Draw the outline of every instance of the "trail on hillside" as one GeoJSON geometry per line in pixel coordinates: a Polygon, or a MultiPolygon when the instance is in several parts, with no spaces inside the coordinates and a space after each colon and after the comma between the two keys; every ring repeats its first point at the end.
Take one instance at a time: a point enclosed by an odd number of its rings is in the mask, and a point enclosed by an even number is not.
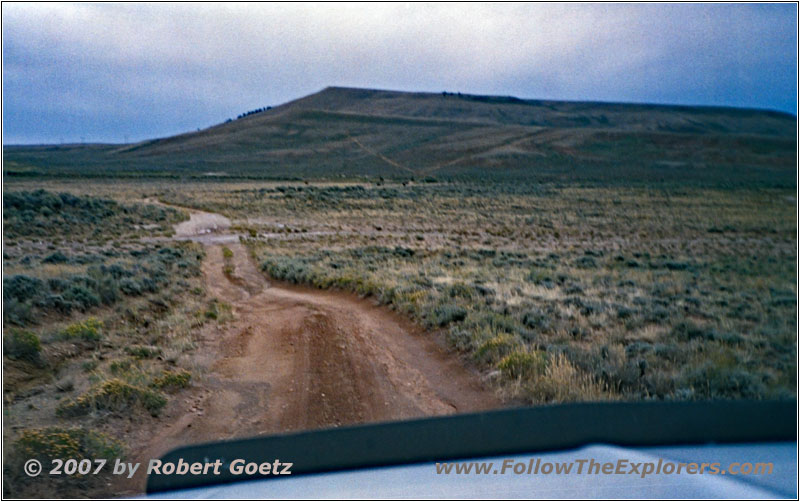
{"type": "Polygon", "coordinates": [[[351,136],[348,136],[357,146],[366,152],[376,157],[393,166],[403,170],[413,175],[419,174],[414,170],[395,161],[387,157],[374,149],[370,148],[365,145],[355,137],[351,136]]]}
{"type": "MultiPolygon", "coordinates": [[[[207,248],[202,270],[209,295],[232,305],[234,320],[223,324],[210,324],[203,329],[201,342],[195,352],[198,366],[205,369],[205,374],[181,402],[170,403],[157,431],[140,431],[142,446],[134,455],[137,461],[147,462],[178,446],[216,440],[353,424],[473,411],[501,407],[499,399],[438,339],[394,312],[347,293],[293,286],[267,280],[255,265],[246,248],[237,241],[225,244],[233,251],[233,274],[225,274],[222,244],[209,236],[200,220],[210,221],[205,213],[191,212],[196,224],[183,226],[201,232],[193,236],[183,233],[176,238],[195,238],[207,248]]],[[[143,485],[144,477],[131,481],[130,489],[143,485]]],[[[213,219],[218,230],[223,230],[230,224],[213,219]]]]}

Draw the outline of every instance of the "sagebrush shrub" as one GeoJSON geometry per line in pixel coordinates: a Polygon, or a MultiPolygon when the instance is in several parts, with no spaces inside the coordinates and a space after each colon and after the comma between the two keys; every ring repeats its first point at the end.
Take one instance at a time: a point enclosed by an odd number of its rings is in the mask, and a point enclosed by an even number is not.
{"type": "Polygon", "coordinates": [[[41,343],[38,336],[34,333],[30,331],[19,329],[11,329],[3,338],[3,346],[4,354],[11,359],[24,360],[32,362],[40,362],[41,343]]]}
{"type": "Polygon", "coordinates": [[[84,415],[96,410],[119,412],[127,411],[139,407],[156,417],[167,401],[163,395],[153,390],[131,384],[117,378],[113,378],[100,384],[74,399],[64,401],[57,407],[57,414],[64,417],[84,415]]]}
{"type": "Polygon", "coordinates": [[[63,338],[71,340],[78,340],[92,342],[98,342],[102,337],[103,322],[94,317],[90,317],[83,321],[71,324],[62,330],[61,335],[63,338]]]}

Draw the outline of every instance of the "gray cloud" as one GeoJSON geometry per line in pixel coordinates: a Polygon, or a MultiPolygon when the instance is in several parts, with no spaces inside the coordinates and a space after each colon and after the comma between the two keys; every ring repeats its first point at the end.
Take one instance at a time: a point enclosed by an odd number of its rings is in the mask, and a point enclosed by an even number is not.
{"type": "Polygon", "coordinates": [[[333,85],[415,90],[508,94],[534,98],[732,105],[794,110],[796,106],[796,5],[693,4],[82,4],[31,4],[9,3],[3,4],[3,53],[4,143],[72,140],[117,141],[167,135],[210,125],[252,108],[278,104],[333,85]]]}

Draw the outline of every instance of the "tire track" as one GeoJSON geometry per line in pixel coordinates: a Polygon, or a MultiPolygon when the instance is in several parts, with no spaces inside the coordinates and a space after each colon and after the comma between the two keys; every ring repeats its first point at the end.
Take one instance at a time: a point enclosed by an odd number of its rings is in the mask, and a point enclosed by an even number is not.
{"type": "MultiPolygon", "coordinates": [[[[479,375],[446,348],[442,334],[437,338],[392,311],[346,293],[283,284],[268,280],[253,262],[246,247],[237,242],[226,244],[233,252],[234,274],[225,275],[222,246],[205,234],[197,240],[205,244],[206,254],[202,270],[209,295],[231,304],[235,320],[223,325],[213,324],[204,325],[194,359],[202,374],[191,390],[169,404],[162,418],[151,428],[137,433],[142,445],[132,456],[139,462],[159,457],[174,447],[203,442],[317,428],[465,412],[502,407],[502,401],[482,385],[479,375]]],[[[128,486],[133,490],[144,485],[144,476],[137,476],[128,486]]]]}

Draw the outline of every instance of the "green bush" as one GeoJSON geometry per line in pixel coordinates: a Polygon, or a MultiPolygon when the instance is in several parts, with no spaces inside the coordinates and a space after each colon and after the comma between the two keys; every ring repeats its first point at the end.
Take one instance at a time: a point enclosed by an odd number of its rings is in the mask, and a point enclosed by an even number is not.
{"type": "Polygon", "coordinates": [[[132,360],[127,358],[125,359],[112,361],[109,366],[109,370],[112,375],[119,375],[126,372],[130,370],[132,366],[132,360]]]}
{"type": "Polygon", "coordinates": [[[550,317],[544,312],[536,308],[532,308],[532,309],[524,313],[522,318],[522,322],[526,327],[544,332],[548,331],[551,327],[550,322],[550,317]]]}
{"type": "Polygon", "coordinates": [[[460,297],[466,299],[472,299],[475,292],[474,288],[463,283],[454,283],[447,288],[446,295],[452,298],[460,297]]]}
{"type": "Polygon", "coordinates": [[[511,335],[507,333],[500,333],[479,346],[475,353],[477,359],[482,362],[486,363],[490,363],[501,359],[508,355],[515,347],[519,345],[519,341],[511,335]]]}
{"type": "Polygon", "coordinates": [[[72,311],[73,306],[72,302],[68,301],[60,294],[50,294],[39,305],[45,308],[62,314],[67,315],[72,311]]]}
{"type": "Polygon", "coordinates": [[[42,263],[48,263],[61,264],[70,262],[69,257],[60,252],[55,252],[42,259],[42,263]]]}
{"type": "Polygon", "coordinates": [[[765,383],[768,379],[760,372],[751,372],[744,368],[730,367],[714,362],[707,362],[699,367],[689,371],[681,379],[681,388],[689,389],[692,397],[702,399],[757,399],[762,398],[768,393],[765,383]]]}
{"type": "Polygon", "coordinates": [[[520,350],[516,350],[505,357],[498,363],[498,367],[503,373],[507,377],[511,379],[525,379],[535,375],[539,375],[543,374],[546,368],[546,357],[544,353],[540,352],[528,352],[520,350]]]}
{"type": "Polygon", "coordinates": [[[99,384],[75,399],[62,401],[57,408],[57,415],[64,417],[84,415],[96,410],[119,412],[130,410],[139,407],[144,409],[156,417],[167,401],[161,393],[142,387],[130,384],[119,379],[115,378],[99,384]]]}
{"type": "Polygon", "coordinates": [[[84,285],[74,284],[64,292],[64,299],[70,302],[83,312],[87,311],[89,308],[100,305],[100,297],[93,291],[84,285]]]}
{"type": "Polygon", "coordinates": [[[123,453],[122,445],[118,442],[103,434],[78,428],[68,428],[51,427],[42,429],[24,429],[13,445],[15,455],[24,459],[36,459],[49,464],[50,459],[90,459],[103,458],[107,459],[120,458],[123,453]]]}
{"type": "Polygon", "coordinates": [[[188,387],[191,380],[191,373],[186,370],[181,369],[176,371],[168,370],[164,370],[161,376],[158,377],[153,380],[153,386],[160,389],[167,390],[176,390],[188,387]]]}
{"type": "Polygon", "coordinates": [[[100,279],[95,289],[101,303],[105,305],[112,305],[120,299],[120,286],[116,279],[110,276],[105,276],[100,279]]]}
{"type": "Polygon", "coordinates": [[[459,305],[447,303],[448,304],[443,304],[436,307],[433,312],[433,323],[438,326],[442,327],[454,322],[463,321],[467,315],[467,310],[463,307],[459,305]]]}
{"type": "Polygon", "coordinates": [[[125,294],[131,296],[137,296],[142,294],[142,287],[140,283],[136,280],[132,278],[125,278],[120,281],[119,287],[121,291],[125,294]]]}
{"type": "Polygon", "coordinates": [[[101,340],[102,334],[103,322],[94,317],[90,317],[83,321],[71,324],[62,330],[60,334],[62,338],[70,340],[77,340],[91,342],[97,342],[101,340]]]}
{"type": "Polygon", "coordinates": [[[19,329],[11,329],[3,338],[3,346],[4,354],[11,359],[20,360],[25,360],[31,362],[40,362],[41,343],[37,335],[30,331],[19,329]]]}
{"type": "Polygon", "coordinates": [[[4,302],[10,299],[15,299],[20,302],[24,302],[38,296],[42,291],[44,287],[43,281],[37,278],[24,275],[15,275],[3,279],[3,296],[4,302]]]}
{"type": "Polygon", "coordinates": [[[30,323],[34,320],[31,304],[28,302],[22,302],[14,298],[4,299],[3,306],[3,313],[4,321],[19,326],[24,326],[30,323]]]}
{"type": "Polygon", "coordinates": [[[312,282],[313,276],[308,264],[305,260],[292,258],[283,256],[276,256],[265,260],[262,264],[262,270],[265,271],[272,277],[279,280],[286,280],[295,284],[312,282]]]}

